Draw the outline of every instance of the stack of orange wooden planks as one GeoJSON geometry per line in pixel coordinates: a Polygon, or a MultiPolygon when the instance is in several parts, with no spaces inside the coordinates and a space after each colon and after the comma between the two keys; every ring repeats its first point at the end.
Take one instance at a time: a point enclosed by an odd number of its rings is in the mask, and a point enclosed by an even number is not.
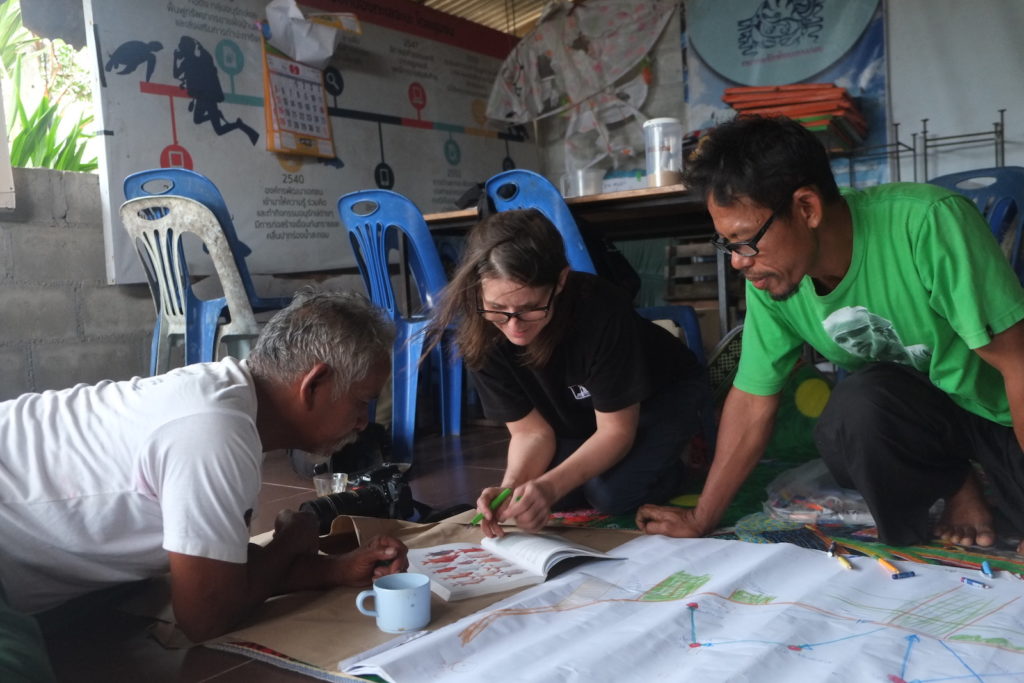
{"type": "Polygon", "coordinates": [[[830,152],[837,153],[845,152],[861,145],[867,134],[867,123],[852,97],[847,93],[846,89],[830,83],[814,83],[771,86],[734,87],[726,89],[722,99],[741,115],[785,116],[798,121],[818,135],[830,152]]]}

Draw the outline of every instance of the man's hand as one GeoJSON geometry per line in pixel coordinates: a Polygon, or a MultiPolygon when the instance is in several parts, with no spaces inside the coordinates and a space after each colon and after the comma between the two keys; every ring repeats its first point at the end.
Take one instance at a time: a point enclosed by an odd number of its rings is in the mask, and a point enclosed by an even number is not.
{"type": "Polygon", "coordinates": [[[685,538],[693,538],[702,536],[707,532],[696,519],[695,510],[646,504],[637,509],[636,524],[641,531],[647,534],[660,534],[672,537],[685,538]]]}
{"type": "Polygon", "coordinates": [[[368,586],[377,578],[390,574],[402,572],[408,568],[407,547],[400,541],[390,536],[375,536],[368,543],[350,552],[334,558],[338,565],[336,580],[338,584],[356,587],[368,586]]]}

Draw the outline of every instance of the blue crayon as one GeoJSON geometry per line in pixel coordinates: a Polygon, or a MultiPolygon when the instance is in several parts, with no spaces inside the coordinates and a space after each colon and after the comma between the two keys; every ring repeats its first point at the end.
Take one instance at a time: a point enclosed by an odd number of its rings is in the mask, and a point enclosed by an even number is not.
{"type": "Polygon", "coordinates": [[[905,571],[891,574],[891,578],[895,580],[909,578],[916,576],[915,572],[911,571],[905,571]]]}
{"type": "Polygon", "coordinates": [[[981,572],[989,578],[994,578],[994,574],[991,568],[990,564],[988,560],[984,560],[981,564],[981,572]]]}
{"type": "Polygon", "coordinates": [[[987,589],[992,588],[988,584],[965,577],[961,577],[961,582],[965,584],[976,588],[987,589]]]}

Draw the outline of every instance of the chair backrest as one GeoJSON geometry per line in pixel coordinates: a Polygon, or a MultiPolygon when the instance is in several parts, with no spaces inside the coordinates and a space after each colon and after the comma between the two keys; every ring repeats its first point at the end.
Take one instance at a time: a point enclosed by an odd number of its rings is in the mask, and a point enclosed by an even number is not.
{"type": "Polygon", "coordinates": [[[555,226],[562,236],[569,265],[573,270],[596,274],[596,269],[575,221],[559,190],[544,177],[532,171],[520,169],[514,169],[497,174],[485,182],[485,191],[498,211],[535,208],[545,215],[555,226]]]}
{"type": "Polygon", "coordinates": [[[1022,227],[1024,223],[1024,167],[1006,166],[965,171],[932,178],[929,182],[965,195],[975,203],[987,221],[994,237],[1003,247],[1015,273],[1024,283],[1024,259],[1021,254],[1022,238],[1022,227]]]}
{"type": "Polygon", "coordinates": [[[228,243],[235,265],[244,287],[248,299],[252,302],[258,299],[245,259],[251,254],[251,249],[239,239],[229,211],[222,195],[214,183],[202,174],[183,168],[158,168],[137,172],[126,177],[123,183],[125,198],[129,200],[141,197],[174,195],[191,198],[205,206],[210,210],[220,224],[221,230],[228,243]]]}
{"type": "Polygon", "coordinates": [[[667,320],[673,322],[681,329],[686,346],[692,351],[703,366],[706,362],[699,322],[695,309],[686,305],[663,305],[657,306],[637,308],[637,313],[648,320],[653,321],[667,320]]]}
{"type": "Polygon", "coordinates": [[[388,311],[395,320],[400,318],[389,270],[389,251],[399,249],[401,236],[405,237],[408,257],[407,261],[416,281],[421,300],[428,309],[433,307],[437,296],[447,283],[447,278],[431,234],[421,212],[411,200],[396,192],[376,189],[352,192],[338,199],[338,212],[342,222],[346,227],[371,301],[388,311]]]}
{"type": "MultiPolygon", "coordinates": [[[[231,250],[219,221],[206,206],[189,198],[177,196],[159,196],[130,199],[119,208],[123,225],[135,244],[149,277],[154,299],[158,304],[158,314],[166,321],[177,324],[182,329],[189,330],[190,316],[200,315],[204,302],[193,294],[182,242],[183,234],[192,233],[201,240],[209,253],[222,288],[231,319],[222,329],[222,334],[255,334],[258,328],[231,250]]],[[[218,309],[210,315],[220,315],[218,309]]]]}

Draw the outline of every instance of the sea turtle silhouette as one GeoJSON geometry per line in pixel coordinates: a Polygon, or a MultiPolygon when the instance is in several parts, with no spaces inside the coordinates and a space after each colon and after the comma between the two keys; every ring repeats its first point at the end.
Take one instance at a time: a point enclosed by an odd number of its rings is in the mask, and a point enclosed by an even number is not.
{"type": "Polygon", "coordinates": [[[163,45],[157,41],[146,42],[132,40],[125,42],[119,46],[111,53],[104,69],[108,72],[120,67],[116,74],[122,75],[131,73],[144,62],[147,64],[145,80],[148,82],[154,70],[156,62],[156,52],[162,49],[163,45]]]}

